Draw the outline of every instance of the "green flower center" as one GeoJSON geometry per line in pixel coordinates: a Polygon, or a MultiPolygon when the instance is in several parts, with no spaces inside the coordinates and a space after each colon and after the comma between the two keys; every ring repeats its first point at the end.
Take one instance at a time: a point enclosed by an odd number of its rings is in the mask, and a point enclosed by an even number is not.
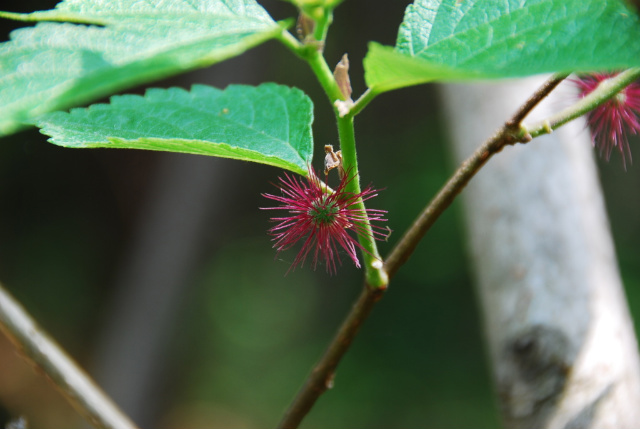
{"type": "Polygon", "coordinates": [[[320,201],[314,201],[312,204],[312,209],[309,210],[308,213],[311,217],[316,225],[328,225],[334,223],[339,212],[339,206],[334,202],[327,203],[327,197],[324,195],[320,201]]]}

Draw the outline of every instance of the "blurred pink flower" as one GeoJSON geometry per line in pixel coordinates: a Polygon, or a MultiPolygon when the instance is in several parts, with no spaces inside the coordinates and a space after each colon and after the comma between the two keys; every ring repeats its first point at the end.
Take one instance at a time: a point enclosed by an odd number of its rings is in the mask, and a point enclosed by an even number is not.
{"type": "MultiPolygon", "coordinates": [[[[593,143],[600,155],[608,161],[613,150],[615,147],[621,153],[623,162],[626,168],[626,159],[632,160],[628,139],[626,133],[638,134],[640,130],[640,122],[638,118],[640,111],[640,83],[634,82],[622,90],[618,94],[587,114],[587,121],[591,130],[593,143]]],[[[578,86],[580,97],[584,97],[596,89],[601,82],[616,75],[616,73],[593,73],[580,75],[572,81],[578,86]]]]}
{"type": "Polygon", "coordinates": [[[364,201],[377,196],[377,191],[370,186],[357,195],[344,190],[352,177],[348,172],[342,178],[338,187],[331,193],[326,192],[312,167],[309,167],[309,175],[304,181],[287,173],[280,180],[281,196],[266,194],[262,196],[282,204],[276,207],[261,208],[267,210],[288,210],[287,216],[271,218],[278,224],[269,230],[275,242],[274,247],[279,253],[290,248],[304,238],[303,245],[288,271],[294,269],[298,265],[302,266],[309,253],[313,253],[313,269],[324,258],[327,272],[332,274],[336,272],[336,259],[340,265],[339,247],[344,250],[358,268],[360,264],[356,252],[356,247],[365,251],[356,238],[349,234],[350,229],[358,235],[372,235],[378,239],[385,238],[387,230],[371,224],[372,232],[365,230],[362,222],[367,218],[371,221],[386,221],[381,217],[388,212],[384,210],[362,209],[355,207],[360,197],[364,201]]]}

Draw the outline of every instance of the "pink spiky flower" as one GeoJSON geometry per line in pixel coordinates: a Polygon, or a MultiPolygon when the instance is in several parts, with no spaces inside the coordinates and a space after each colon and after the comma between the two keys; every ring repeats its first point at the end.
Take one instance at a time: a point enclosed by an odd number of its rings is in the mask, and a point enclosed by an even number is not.
{"type": "Polygon", "coordinates": [[[356,235],[364,236],[368,235],[380,239],[385,238],[387,230],[375,225],[371,225],[371,232],[367,231],[363,225],[363,221],[386,221],[381,217],[388,212],[384,210],[364,209],[357,208],[357,202],[360,198],[364,201],[377,196],[377,191],[369,186],[357,195],[344,189],[353,177],[347,172],[341,180],[339,185],[332,193],[324,187],[311,166],[305,182],[296,177],[286,173],[280,180],[281,196],[266,194],[262,196],[282,204],[277,207],[262,208],[268,210],[288,210],[288,216],[271,218],[279,223],[269,230],[275,242],[274,247],[279,253],[290,248],[303,239],[302,247],[288,271],[303,265],[308,255],[313,252],[313,269],[324,258],[327,272],[331,274],[336,273],[336,259],[341,266],[339,248],[343,249],[359,269],[360,265],[356,252],[356,248],[366,251],[349,232],[354,231],[356,235]]]}
{"type": "MultiPolygon", "coordinates": [[[[623,164],[626,168],[626,157],[631,162],[632,158],[628,140],[626,133],[638,134],[640,130],[640,122],[638,118],[640,111],[640,83],[634,82],[623,89],[618,94],[587,114],[587,121],[591,129],[593,145],[598,149],[599,154],[609,161],[611,153],[615,147],[621,153],[623,164]]],[[[602,81],[614,77],[617,73],[593,73],[580,75],[573,81],[579,89],[579,96],[583,97],[595,90],[602,81]]]]}

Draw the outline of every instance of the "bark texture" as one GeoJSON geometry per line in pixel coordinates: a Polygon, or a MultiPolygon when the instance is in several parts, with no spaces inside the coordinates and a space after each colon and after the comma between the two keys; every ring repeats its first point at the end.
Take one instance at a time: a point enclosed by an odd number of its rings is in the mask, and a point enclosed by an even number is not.
{"type": "MultiPolygon", "coordinates": [[[[463,192],[471,258],[475,270],[490,359],[505,428],[632,429],[640,427],[640,370],[636,340],[620,277],[588,134],[583,122],[574,122],[547,136],[541,137],[528,144],[509,147],[494,157],[463,192]]],[[[492,134],[542,82],[543,77],[509,82],[442,86],[441,92],[457,162],[463,161],[487,136],[492,134]]],[[[537,108],[528,120],[541,119],[559,108],[559,101],[549,100],[537,108]]],[[[567,97],[568,88],[556,90],[567,97]]]]}

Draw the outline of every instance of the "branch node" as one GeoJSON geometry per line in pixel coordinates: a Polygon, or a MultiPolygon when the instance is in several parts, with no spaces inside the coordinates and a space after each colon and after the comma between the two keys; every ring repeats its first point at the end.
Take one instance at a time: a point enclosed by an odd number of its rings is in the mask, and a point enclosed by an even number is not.
{"type": "Polygon", "coordinates": [[[331,372],[327,377],[325,380],[324,386],[326,390],[332,389],[334,387],[335,373],[336,372],[331,372]]]}
{"type": "Polygon", "coordinates": [[[340,118],[344,118],[351,110],[354,105],[355,104],[353,100],[349,99],[345,101],[339,99],[334,102],[334,106],[335,106],[338,112],[338,114],[340,118]]]}
{"type": "Polygon", "coordinates": [[[521,137],[520,142],[523,143],[527,143],[531,141],[532,141],[533,138],[530,133],[527,132],[521,137]]]}

